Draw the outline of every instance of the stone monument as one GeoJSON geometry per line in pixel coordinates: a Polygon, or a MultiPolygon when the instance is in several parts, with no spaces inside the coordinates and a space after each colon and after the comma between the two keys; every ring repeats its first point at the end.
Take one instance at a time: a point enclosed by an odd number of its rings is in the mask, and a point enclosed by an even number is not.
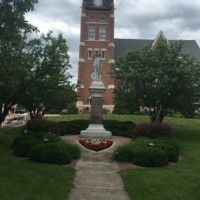
{"type": "Polygon", "coordinates": [[[89,90],[91,94],[91,107],[90,122],[89,127],[85,130],[81,131],[80,136],[80,137],[85,138],[111,138],[112,135],[111,132],[105,130],[102,123],[102,98],[104,93],[106,89],[101,79],[100,72],[101,72],[102,64],[102,59],[100,54],[96,54],[93,58],[94,58],[94,62],[93,67],[94,65],[93,81],[90,86],[89,89],[89,90]]]}

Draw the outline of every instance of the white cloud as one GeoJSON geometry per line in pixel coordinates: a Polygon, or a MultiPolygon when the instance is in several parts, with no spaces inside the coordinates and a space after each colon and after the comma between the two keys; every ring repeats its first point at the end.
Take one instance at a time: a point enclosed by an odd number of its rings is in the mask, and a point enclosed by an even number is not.
{"type": "MultiPolygon", "coordinates": [[[[154,39],[160,30],[163,30],[168,39],[192,39],[197,41],[200,46],[200,4],[199,0],[175,0],[171,1],[167,0],[139,0],[135,1],[131,0],[114,0],[115,4],[115,37],[118,38],[154,39]]],[[[62,32],[67,41],[69,47],[70,61],[74,68],[70,71],[74,76],[73,82],[76,82],[78,69],[78,57],[80,34],[80,30],[81,8],[82,0],[40,0],[36,7],[36,11],[32,13],[27,14],[26,17],[28,21],[39,28],[41,33],[46,33],[49,29],[53,30],[55,34],[62,32]]]]}

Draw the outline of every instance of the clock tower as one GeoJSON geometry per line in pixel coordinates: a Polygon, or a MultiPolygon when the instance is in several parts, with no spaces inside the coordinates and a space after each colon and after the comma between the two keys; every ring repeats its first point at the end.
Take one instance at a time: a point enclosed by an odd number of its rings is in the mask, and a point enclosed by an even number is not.
{"type": "Polygon", "coordinates": [[[98,53],[101,54],[102,60],[101,79],[104,84],[106,88],[103,98],[103,107],[108,113],[112,112],[114,108],[113,101],[113,96],[114,82],[111,78],[109,74],[110,70],[111,70],[110,66],[114,61],[114,0],[83,0],[82,4],[81,23],[80,45],[79,48],[79,59],[78,78],[81,84],[78,90],[78,96],[77,107],[81,113],[87,112],[90,107],[91,100],[90,93],[88,89],[91,83],[94,70],[93,64],[94,62],[93,56],[98,53]]]}

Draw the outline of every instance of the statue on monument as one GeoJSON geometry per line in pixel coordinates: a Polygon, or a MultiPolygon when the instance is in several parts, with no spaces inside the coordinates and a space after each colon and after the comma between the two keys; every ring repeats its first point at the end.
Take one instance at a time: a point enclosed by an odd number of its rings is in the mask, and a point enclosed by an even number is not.
{"type": "Polygon", "coordinates": [[[106,89],[102,81],[101,80],[100,74],[102,66],[102,58],[100,54],[98,53],[96,53],[93,57],[94,61],[94,65],[93,63],[94,68],[94,72],[92,73],[92,77],[93,81],[88,89],[89,89],[91,96],[91,105],[90,122],[89,126],[86,130],[82,130],[80,134],[80,137],[87,138],[110,138],[112,137],[112,133],[104,128],[102,121],[103,119],[102,115],[103,105],[102,107],[103,101],[103,95],[106,89]]]}
{"type": "Polygon", "coordinates": [[[101,80],[100,74],[102,66],[102,58],[100,54],[96,54],[93,56],[94,60],[94,65],[93,63],[94,69],[94,75],[93,80],[101,80]]]}

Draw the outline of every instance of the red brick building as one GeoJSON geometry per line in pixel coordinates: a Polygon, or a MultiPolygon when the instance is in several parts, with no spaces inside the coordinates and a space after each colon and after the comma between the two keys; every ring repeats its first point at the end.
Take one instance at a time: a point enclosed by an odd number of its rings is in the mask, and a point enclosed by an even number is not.
{"type": "Polygon", "coordinates": [[[92,74],[94,70],[93,66],[94,60],[92,57],[97,53],[101,54],[103,61],[102,63],[101,78],[106,88],[103,98],[103,106],[108,112],[112,112],[114,108],[113,101],[113,95],[114,81],[110,77],[109,73],[110,69],[110,65],[114,62],[114,5],[113,0],[83,0],[82,4],[81,25],[80,43],[79,52],[79,61],[78,78],[82,85],[78,89],[78,96],[77,106],[80,112],[83,112],[89,108],[90,108],[90,93],[88,89],[92,81],[92,74]]]}
{"type": "MultiPolygon", "coordinates": [[[[113,101],[113,96],[114,82],[108,73],[110,70],[110,65],[120,56],[128,50],[137,50],[141,49],[145,45],[151,45],[153,48],[159,40],[165,40],[170,43],[180,42],[180,40],[167,40],[162,31],[158,35],[154,40],[150,39],[114,39],[114,0],[83,0],[82,4],[81,25],[80,47],[79,52],[79,61],[78,78],[82,85],[78,89],[78,96],[77,106],[80,112],[87,111],[90,107],[90,94],[88,89],[92,81],[93,65],[94,61],[92,57],[97,53],[100,53],[103,59],[103,66],[101,72],[101,78],[106,88],[103,98],[103,106],[108,112],[112,112],[114,108],[113,101]]],[[[196,58],[200,61],[200,50],[195,40],[182,40],[184,43],[183,48],[183,52],[191,55],[196,58]]]]}

